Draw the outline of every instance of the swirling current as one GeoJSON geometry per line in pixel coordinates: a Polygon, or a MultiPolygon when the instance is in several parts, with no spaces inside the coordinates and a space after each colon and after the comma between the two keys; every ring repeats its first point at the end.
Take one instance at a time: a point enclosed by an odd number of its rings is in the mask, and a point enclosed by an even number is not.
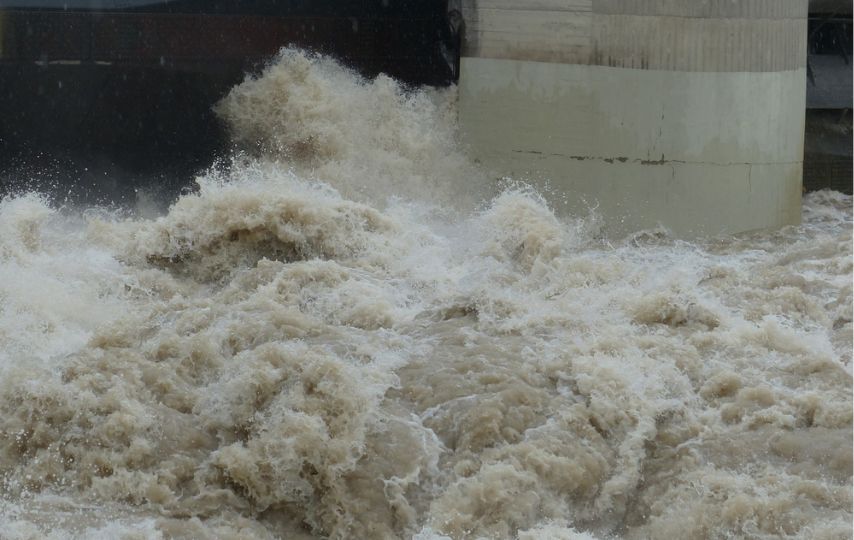
{"type": "Polygon", "coordinates": [[[802,226],[683,242],[661,228],[612,239],[595,216],[556,216],[546,198],[521,183],[493,181],[458,149],[452,91],[406,90],[390,78],[362,79],[330,59],[288,48],[258,76],[248,78],[216,106],[244,151],[197,178],[198,187],[155,217],[130,209],[65,207],[38,193],[20,193],[0,200],[0,539],[477,539],[852,538],[852,199],[828,190],[804,196],[802,226]]]}

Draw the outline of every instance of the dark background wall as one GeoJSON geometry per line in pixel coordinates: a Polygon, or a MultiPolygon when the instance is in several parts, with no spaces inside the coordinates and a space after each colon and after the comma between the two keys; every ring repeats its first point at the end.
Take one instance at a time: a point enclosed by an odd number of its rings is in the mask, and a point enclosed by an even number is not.
{"type": "Polygon", "coordinates": [[[295,45],[332,55],[369,78],[383,72],[411,85],[448,85],[456,79],[454,42],[447,20],[445,1],[331,0],[275,0],[94,1],[59,2],[69,9],[57,9],[57,1],[0,2],[0,194],[32,188],[78,199],[127,201],[141,188],[175,194],[190,184],[194,173],[229,151],[227,136],[210,108],[248,73],[259,71],[284,45],[295,45]]]}

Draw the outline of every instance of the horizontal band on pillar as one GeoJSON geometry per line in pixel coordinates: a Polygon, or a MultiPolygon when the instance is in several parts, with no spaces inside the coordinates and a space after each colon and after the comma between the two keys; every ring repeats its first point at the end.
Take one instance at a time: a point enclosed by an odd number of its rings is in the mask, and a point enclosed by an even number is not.
{"type": "Polygon", "coordinates": [[[560,2],[556,0],[532,0],[521,7],[506,0],[470,0],[462,6],[466,25],[462,56],[659,70],[726,72],[754,71],[771,72],[798,69],[806,65],[806,0],[781,0],[769,3],[764,0],[691,2],[662,0],[575,0],[560,2]],[[628,13],[615,13],[622,4],[628,13]],[[641,15],[642,5],[647,5],[649,10],[641,15]]]}
{"type": "Polygon", "coordinates": [[[700,1],[690,0],[592,0],[592,9],[594,13],[618,15],[662,16],[708,18],[765,19],[803,19],[807,17],[808,2],[804,0],[707,0],[700,1]]]}
{"type": "Polygon", "coordinates": [[[788,19],[718,19],[638,16],[634,15],[603,15],[595,17],[589,64],[640,69],[716,72],[768,72],[785,71],[804,67],[806,62],[807,40],[806,20],[788,19]]]}

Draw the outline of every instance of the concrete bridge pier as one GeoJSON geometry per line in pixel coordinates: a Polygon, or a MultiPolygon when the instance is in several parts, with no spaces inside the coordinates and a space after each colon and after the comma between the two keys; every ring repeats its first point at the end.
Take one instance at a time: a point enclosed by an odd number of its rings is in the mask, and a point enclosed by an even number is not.
{"type": "Polygon", "coordinates": [[[462,0],[465,29],[460,70],[460,122],[463,139],[473,156],[500,175],[512,175],[557,191],[555,206],[559,212],[585,214],[589,206],[598,206],[610,233],[620,234],[661,224],[684,237],[744,231],[799,223],[800,216],[806,76],[807,0],[462,0]]]}

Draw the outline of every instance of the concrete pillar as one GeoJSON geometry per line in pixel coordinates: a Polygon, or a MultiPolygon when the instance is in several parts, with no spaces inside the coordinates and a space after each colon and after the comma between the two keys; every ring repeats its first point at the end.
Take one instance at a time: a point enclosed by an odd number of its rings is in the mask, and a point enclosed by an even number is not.
{"type": "Polygon", "coordinates": [[[662,224],[682,236],[730,233],[800,222],[801,176],[803,152],[807,0],[462,0],[466,26],[460,72],[460,122],[464,141],[473,156],[500,175],[512,175],[552,189],[558,212],[585,214],[588,206],[597,206],[610,232],[618,234],[662,224]]]}

